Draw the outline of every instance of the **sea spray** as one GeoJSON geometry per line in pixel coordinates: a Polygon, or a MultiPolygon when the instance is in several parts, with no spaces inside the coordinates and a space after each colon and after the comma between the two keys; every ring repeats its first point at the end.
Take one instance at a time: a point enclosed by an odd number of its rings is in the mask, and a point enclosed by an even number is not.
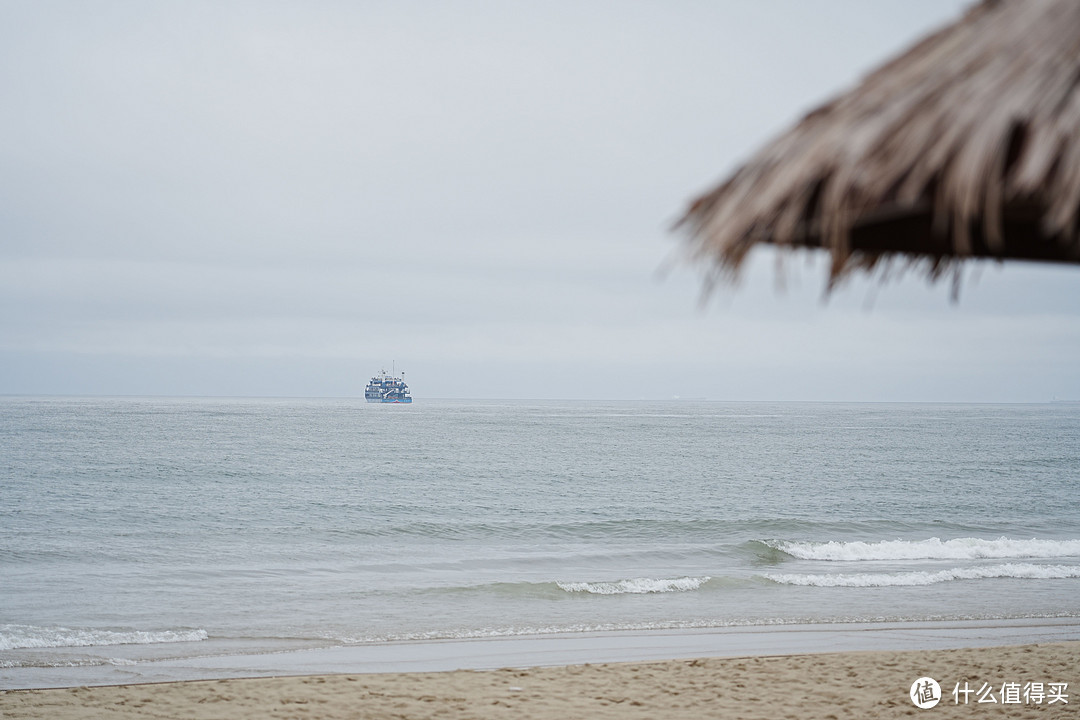
{"type": "Polygon", "coordinates": [[[703,577],[654,578],[642,578],[626,579],[613,582],[556,582],[558,587],[570,593],[586,593],[600,595],[641,594],[679,592],[696,590],[712,578],[705,576],[703,577]]]}
{"type": "Polygon", "coordinates": [[[869,561],[938,559],[961,560],[1019,558],[1047,558],[1080,557],[1080,539],[1059,540],[1037,539],[1013,539],[1006,537],[987,539],[967,537],[944,540],[934,537],[924,540],[915,541],[907,540],[803,542],[791,541],[765,541],[766,545],[799,559],[825,561],[869,561]]]}
{"type": "Polygon", "coordinates": [[[208,639],[208,633],[202,629],[166,630],[155,631],[117,630],[55,626],[42,627],[27,625],[5,624],[0,626],[0,650],[40,648],[89,647],[120,645],[144,645],[166,643],[200,642],[208,639]]]}
{"type": "Polygon", "coordinates": [[[825,587],[869,587],[924,586],[953,581],[996,579],[1006,578],[1030,580],[1046,580],[1080,578],[1080,566],[1018,564],[1004,564],[984,567],[956,568],[938,571],[918,571],[889,573],[815,574],[767,573],[761,576],[779,584],[825,587]]]}

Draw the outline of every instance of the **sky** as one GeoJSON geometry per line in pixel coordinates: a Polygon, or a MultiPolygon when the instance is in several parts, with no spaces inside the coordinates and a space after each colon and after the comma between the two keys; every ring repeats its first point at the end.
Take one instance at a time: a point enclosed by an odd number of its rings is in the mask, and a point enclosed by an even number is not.
{"type": "Polygon", "coordinates": [[[858,279],[824,298],[826,266],[814,255],[787,258],[781,289],[771,251],[757,252],[738,285],[702,297],[702,269],[676,262],[682,237],[670,228],[692,198],[722,179],[769,139],[926,33],[960,16],[969,3],[950,0],[583,2],[273,2],[0,0],[0,394],[357,397],[378,370],[404,371],[418,403],[426,398],[1014,402],[1080,401],[1080,268],[985,263],[966,270],[959,302],[951,302],[949,283],[930,285],[914,275],[882,285],[858,279]]]}

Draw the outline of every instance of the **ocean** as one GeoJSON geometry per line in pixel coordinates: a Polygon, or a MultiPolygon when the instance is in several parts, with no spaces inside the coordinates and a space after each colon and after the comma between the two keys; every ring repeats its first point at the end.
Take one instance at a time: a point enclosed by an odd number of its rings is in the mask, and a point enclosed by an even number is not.
{"type": "Polygon", "coordinates": [[[62,682],[76,668],[95,667],[119,683],[130,668],[168,658],[209,657],[423,640],[535,636],[555,633],[845,623],[880,623],[1080,617],[1080,404],[1006,405],[424,400],[406,406],[365,404],[362,399],[6,398],[0,408],[0,688],[62,682]]]}

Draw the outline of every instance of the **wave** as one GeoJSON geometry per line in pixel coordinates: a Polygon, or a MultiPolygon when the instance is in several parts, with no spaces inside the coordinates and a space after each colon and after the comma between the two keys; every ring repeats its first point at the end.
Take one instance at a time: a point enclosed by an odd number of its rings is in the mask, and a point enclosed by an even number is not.
{"type": "MultiPolygon", "coordinates": [[[[355,637],[333,637],[335,641],[350,645],[414,641],[473,639],[538,636],[562,634],[574,634],[693,629],[711,629],[735,627],[776,626],[830,622],[884,622],[881,617],[850,617],[826,620],[811,618],[765,618],[698,619],[658,621],[577,623],[560,624],[447,629],[355,637]]],[[[906,620],[900,617],[897,621],[906,620]]]]}
{"type": "Polygon", "coordinates": [[[447,628],[436,630],[353,636],[326,636],[336,644],[351,645],[442,640],[457,640],[575,634],[632,632],[636,631],[705,630],[732,628],[777,627],[797,625],[829,625],[989,621],[1037,619],[1042,620],[1058,618],[1074,619],[1079,616],[1074,612],[1044,613],[946,613],[936,614],[895,614],[804,616],[777,617],[767,616],[672,620],[576,623],[465,628],[447,628]]]}
{"type": "Polygon", "coordinates": [[[933,572],[921,571],[886,573],[836,574],[798,574],[766,573],[760,576],[779,584],[825,587],[880,587],[903,586],[926,586],[950,581],[1005,578],[1028,579],[1059,579],[1080,578],[1080,566],[1020,564],[1010,564],[968,568],[956,568],[933,572]]]}
{"type": "Polygon", "coordinates": [[[168,643],[195,642],[207,640],[209,635],[204,629],[183,630],[143,631],[127,630],[123,631],[96,629],[75,629],[58,626],[46,627],[7,624],[0,626],[0,650],[103,646],[120,645],[138,645],[168,643]]]}
{"type": "Polygon", "coordinates": [[[701,577],[655,578],[642,578],[626,579],[613,582],[555,582],[559,588],[570,593],[584,593],[602,595],[643,594],[677,592],[696,590],[711,579],[708,575],[701,577]]]}
{"type": "Polygon", "coordinates": [[[137,661],[124,658],[107,658],[99,657],[62,660],[46,659],[35,657],[31,659],[0,659],[0,669],[27,668],[65,668],[113,666],[131,666],[138,665],[137,661]]]}
{"type": "Polygon", "coordinates": [[[1054,558],[1080,556],[1080,540],[1011,539],[1006,537],[991,540],[969,537],[943,541],[937,537],[919,541],[896,540],[875,542],[838,542],[761,541],[764,545],[799,559],[823,561],[874,561],[942,559],[955,560],[1025,558],[1054,558]]]}
{"type": "MultiPolygon", "coordinates": [[[[617,519],[543,522],[491,519],[469,519],[461,518],[431,521],[394,521],[374,522],[369,526],[327,529],[327,535],[345,537],[390,537],[403,536],[442,539],[469,539],[473,538],[523,540],[547,539],[565,541],[588,541],[621,538],[654,538],[677,537],[708,539],[737,530],[731,523],[708,519],[672,519],[637,517],[617,519]]],[[[798,532],[798,528],[790,529],[783,527],[780,532],[798,532]]]]}

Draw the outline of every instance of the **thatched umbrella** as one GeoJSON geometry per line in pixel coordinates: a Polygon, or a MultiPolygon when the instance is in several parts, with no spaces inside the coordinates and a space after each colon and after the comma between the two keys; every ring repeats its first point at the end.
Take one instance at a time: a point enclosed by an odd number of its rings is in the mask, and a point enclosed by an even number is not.
{"type": "Polygon", "coordinates": [[[983,0],[956,23],[933,34],[863,79],[854,89],[815,110],[763,148],[720,185],[693,201],[679,225],[689,230],[690,255],[711,267],[714,277],[733,274],[758,242],[788,247],[820,247],[832,254],[829,288],[853,270],[873,271],[897,258],[924,266],[925,273],[934,280],[967,258],[1017,259],[1080,263],[1080,0],[983,0]]]}

